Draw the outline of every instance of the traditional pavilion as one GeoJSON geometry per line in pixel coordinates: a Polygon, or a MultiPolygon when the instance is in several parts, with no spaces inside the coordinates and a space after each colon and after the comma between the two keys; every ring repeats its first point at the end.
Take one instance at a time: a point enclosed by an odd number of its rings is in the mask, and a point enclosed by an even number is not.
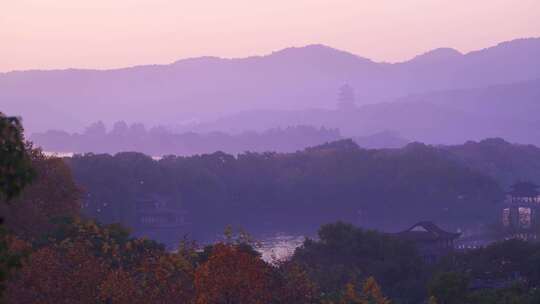
{"type": "Polygon", "coordinates": [[[135,229],[139,235],[162,242],[168,245],[173,245],[182,239],[186,224],[185,216],[185,212],[181,209],[173,205],[162,197],[156,196],[147,196],[136,201],[135,229]]]}
{"type": "Polygon", "coordinates": [[[525,240],[537,240],[538,237],[536,229],[540,223],[540,186],[530,182],[518,182],[511,186],[511,190],[506,193],[506,198],[503,205],[502,212],[502,223],[508,235],[507,238],[517,238],[525,240]]]}
{"type": "Polygon", "coordinates": [[[454,241],[462,234],[458,233],[454,233],[446,231],[437,226],[433,222],[425,221],[416,224],[404,231],[395,234],[398,238],[413,242],[422,258],[427,263],[434,263],[454,250],[454,241]]]}

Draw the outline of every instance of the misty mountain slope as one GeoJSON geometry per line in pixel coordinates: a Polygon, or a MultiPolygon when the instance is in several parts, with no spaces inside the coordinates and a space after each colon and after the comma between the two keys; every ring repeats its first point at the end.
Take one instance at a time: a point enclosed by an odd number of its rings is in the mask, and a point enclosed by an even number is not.
{"type": "MultiPolygon", "coordinates": [[[[103,124],[95,123],[87,127],[84,133],[70,133],[58,130],[51,130],[41,133],[33,133],[28,139],[47,152],[66,153],[117,153],[129,151],[134,151],[154,156],[178,155],[187,156],[212,153],[218,151],[235,155],[248,151],[261,153],[266,152],[293,152],[314,146],[343,139],[338,129],[317,128],[301,125],[290,127],[269,129],[262,132],[243,132],[236,134],[230,134],[222,132],[191,132],[177,133],[162,127],[154,127],[147,130],[143,124],[133,124],[129,126],[124,122],[116,122],[112,129],[107,130],[103,124]]],[[[399,148],[405,146],[409,141],[401,137],[398,132],[387,130],[366,136],[357,136],[352,139],[362,148],[399,148]]]]}
{"type": "Polygon", "coordinates": [[[439,147],[440,149],[447,150],[466,165],[474,170],[497,180],[507,191],[513,183],[520,181],[530,181],[536,183],[540,183],[540,148],[532,145],[522,145],[512,144],[499,138],[493,138],[475,142],[471,141],[461,145],[447,146],[439,147]]]}
{"type": "Polygon", "coordinates": [[[358,144],[362,148],[370,149],[393,148],[401,148],[407,145],[410,141],[400,136],[399,132],[387,130],[370,135],[353,137],[354,142],[358,144]]]}
{"type": "MultiPolygon", "coordinates": [[[[270,129],[263,132],[244,132],[232,135],[222,132],[198,133],[193,132],[175,133],[160,127],[147,129],[141,124],[128,125],[119,121],[109,132],[99,123],[87,127],[84,133],[69,133],[64,131],[52,130],[42,133],[35,133],[29,138],[32,142],[47,152],[89,153],[116,153],[130,151],[135,151],[154,156],[179,155],[187,156],[212,153],[219,151],[235,155],[246,151],[255,152],[294,152],[312,146],[341,139],[339,130],[304,126],[270,129]]],[[[399,145],[399,138],[393,134],[376,134],[371,137],[359,140],[373,146],[382,147],[399,145]]]]}
{"type": "Polygon", "coordinates": [[[469,117],[466,121],[462,121],[463,125],[458,125],[459,121],[455,121],[457,129],[466,129],[462,137],[463,141],[474,139],[479,139],[491,137],[501,137],[511,141],[526,144],[540,144],[540,117],[536,114],[540,112],[540,79],[510,84],[491,86],[484,88],[444,91],[409,96],[399,99],[397,103],[402,102],[406,104],[428,103],[447,110],[460,112],[469,117]]]}
{"type": "Polygon", "coordinates": [[[251,57],[243,59],[225,59],[206,57],[182,60],[170,65],[160,66],[145,66],[105,71],[80,70],[15,72],[0,75],[0,100],[13,100],[27,107],[21,116],[30,111],[34,100],[40,100],[60,107],[86,123],[100,119],[107,121],[123,119],[151,123],[162,121],[174,123],[182,119],[245,109],[273,107],[299,109],[305,105],[320,106],[327,105],[327,100],[334,100],[337,88],[348,80],[347,75],[359,70],[371,72],[378,68],[377,64],[350,54],[319,45],[300,48],[290,48],[262,57],[251,57]]]}
{"type": "Polygon", "coordinates": [[[24,117],[20,117],[24,124],[25,130],[59,129],[68,128],[72,126],[78,126],[83,124],[68,113],[48,104],[44,104],[40,101],[36,102],[32,102],[33,104],[29,111],[27,104],[20,102],[15,102],[10,99],[8,100],[0,100],[0,112],[4,112],[11,115],[15,113],[25,113],[24,117]]]}
{"type": "Polygon", "coordinates": [[[493,130],[491,121],[485,120],[479,121],[475,115],[459,110],[427,102],[392,102],[363,106],[351,111],[329,110],[280,111],[248,111],[228,116],[215,121],[194,127],[194,130],[208,132],[212,130],[223,130],[229,132],[239,132],[242,128],[252,130],[261,131],[269,128],[296,125],[308,125],[338,128],[345,137],[367,136],[386,130],[394,130],[407,139],[432,143],[459,143],[471,139],[483,139],[487,133],[490,138],[498,134],[493,130]]]}
{"type": "Polygon", "coordinates": [[[501,43],[495,46],[465,54],[461,54],[455,50],[446,48],[437,49],[418,56],[407,62],[395,64],[396,75],[406,86],[405,90],[409,93],[417,93],[432,90],[447,90],[451,89],[485,87],[491,85],[519,82],[539,78],[540,61],[538,57],[540,50],[540,39],[536,38],[520,39],[501,43]]]}
{"type": "Polygon", "coordinates": [[[457,144],[472,140],[480,140],[493,137],[501,137],[513,142],[522,143],[540,144],[540,119],[536,113],[540,113],[540,79],[523,82],[472,89],[440,91],[422,94],[414,94],[389,102],[362,106],[350,111],[328,110],[284,111],[254,111],[235,114],[197,127],[202,130],[222,130],[237,131],[243,128],[259,130],[268,129],[277,126],[284,126],[301,124],[334,128],[339,128],[344,136],[365,136],[386,130],[395,130],[406,139],[434,144],[457,144]]]}
{"type": "Polygon", "coordinates": [[[36,126],[46,125],[48,121],[59,120],[68,115],[75,121],[64,128],[74,130],[99,119],[109,122],[118,120],[139,121],[149,124],[174,124],[191,118],[210,119],[222,114],[258,109],[298,110],[308,108],[331,108],[335,106],[337,90],[343,83],[348,83],[355,89],[358,105],[391,100],[403,96],[436,90],[483,87],[488,85],[511,83],[540,77],[540,59],[536,54],[540,54],[540,39],[519,39],[464,55],[448,49],[440,49],[418,56],[410,61],[394,64],[376,63],[352,54],[320,45],[286,49],[269,55],[239,59],[224,59],[212,57],[204,57],[181,60],[169,65],[143,66],[105,71],[87,70],[29,71],[0,74],[0,101],[3,111],[13,115],[28,116],[36,102],[61,109],[62,113],[43,112],[44,122],[36,122],[36,126]],[[19,105],[15,108],[4,104],[8,100],[19,105]]]}
{"type": "Polygon", "coordinates": [[[500,119],[517,119],[524,121],[538,122],[540,120],[535,113],[540,113],[540,79],[530,80],[530,81],[501,85],[496,85],[482,88],[432,92],[424,94],[412,95],[398,99],[398,101],[405,102],[428,102],[473,114],[484,117],[500,119]]]}

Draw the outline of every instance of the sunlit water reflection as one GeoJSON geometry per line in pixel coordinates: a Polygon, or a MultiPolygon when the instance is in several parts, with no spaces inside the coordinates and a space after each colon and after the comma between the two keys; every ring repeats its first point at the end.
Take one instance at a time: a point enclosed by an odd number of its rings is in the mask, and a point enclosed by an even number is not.
{"type": "Polygon", "coordinates": [[[268,262],[279,261],[284,260],[290,257],[294,252],[297,247],[301,246],[305,239],[305,236],[280,234],[265,238],[261,242],[261,246],[257,249],[262,255],[263,259],[268,262]]]}

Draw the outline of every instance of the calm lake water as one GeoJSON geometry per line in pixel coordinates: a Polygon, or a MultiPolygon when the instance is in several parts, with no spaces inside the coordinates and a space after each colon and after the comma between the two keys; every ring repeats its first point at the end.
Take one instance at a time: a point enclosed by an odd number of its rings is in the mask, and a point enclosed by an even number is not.
{"type": "MultiPolygon", "coordinates": [[[[278,234],[262,238],[260,242],[260,247],[256,249],[262,254],[262,257],[265,261],[270,262],[278,260],[283,260],[289,258],[297,247],[301,246],[307,236],[300,235],[278,234]]],[[[72,157],[76,153],[70,152],[58,152],[44,151],[43,153],[47,156],[51,156],[63,158],[64,157],[72,157]]],[[[151,157],[155,160],[161,159],[161,157],[151,157]]]]}
{"type": "Polygon", "coordinates": [[[262,257],[265,261],[270,262],[278,260],[283,260],[289,258],[294,252],[297,247],[301,246],[305,239],[305,236],[299,235],[276,234],[276,235],[264,238],[261,242],[261,246],[257,249],[262,255],[262,257]]]}
{"type": "MultiPolygon", "coordinates": [[[[65,157],[72,157],[77,153],[69,152],[59,152],[43,151],[43,154],[47,156],[54,157],[64,158],[65,157]]],[[[160,156],[152,156],[150,157],[154,160],[160,160],[164,157],[160,156]]]]}

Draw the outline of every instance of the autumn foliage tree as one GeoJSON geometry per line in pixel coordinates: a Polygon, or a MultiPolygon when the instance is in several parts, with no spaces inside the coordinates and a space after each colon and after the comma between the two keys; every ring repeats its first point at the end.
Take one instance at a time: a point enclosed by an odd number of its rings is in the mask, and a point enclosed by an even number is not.
{"type": "MultiPolygon", "coordinates": [[[[168,252],[163,245],[144,239],[135,239],[129,236],[129,231],[116,224],[104,225],[82,218],[79,213],[81,192],[73,180],[70,169],[62,159],[45,156],[40,150],[25,142],[19,120],[0,115],[0,199],[11,203],[0,205],[0,216],[6,217],[6,226],[11,234],[2,234],[0,262],[4,274],[10,273],[6,291],[2,300],[11,303],[61,304],[66,303],[97,303],[142,304],[146,303],[239,304],[306,304],[319,302],[319,290],[309,278],[306,270],[297,264],[287,262],[277,265],[267,264],[252,246],[252,240],[246,232],[234,237],[230,228],[226,231],[227,241],[207,247],[202,253],[196,253],[195,247],[184,247],[176,252],[168,252]],[[11,264],[21,264],[17,271],[4,266],[11,264]]],[[[364,288],[375,299],[379,299],[376,285],[364,288]]]]}
{"type": "Polygon", "coordinates": [[[66,217],[77,217],[81,206],[80,201],[81,191],[74,181],[69,168],[62,159],[45,156],[38,148],[29,150],[31,162],[35,172],[35,177],[33,183],[25,188],[20,195],[14,198],[10,204],[6,204],[0,205],[0,215],[5,218],[5,222],[6,226],[11,232],[27,239],[35,239],[54,228],[53,220],[66,217]]]}
{"type": "Polygon", "coordinates": [[[278,262],[274,271],[273,280],[273,285],[272,289],[274,302],[282,304],[301,304],[320,303],[320,292],[318,287],[310,278],[305,268],[296,263],[288,261],[278,262]]]}
{"type": "Polygon", "coordinates": [[[149,240],[129,238],[127,231],[116,225],[103,226],[88,220],[73,219],[60,223],[55,231],[47,235],[45,243],[36,242],[30,255],[23,260],[22,267],[8,282],[7,300],[17,303],[121,303],[140,304],[147,303],[193,303],[195,291],[193,263],[181,253],[167,252],[162,245],[149,240]]]}
{"type": "Polygon", "coordinates": [[[11,303],[95,303],[100,294],[100,285],[111,270],[111,255],[107,252],[108,248],[115,247],[110,232],[90,221],[71,220],[61,224],[55,232],[45,234],[44,241],[35,243],[31,253],[23,260],[21,269],[14,274],[7,284],[6,300],[11,303]]]}
{"type": "Polygon", "coordinates": [[[231,244],[218,243],[213,246],[211,255],[208,260],[198,267],[195,273],[195,285],[197,294],[196,301],[197,304],[259,304],[269,303],[271,299],[271,284],[270,267],[258,256],[244,250],[235,245],[231,244]]]}
{"type": "Polygon", "coordinates": [[[79,215],[81,191],[76,185],[66,164],[62,159],[44,156],[39,149],[33,149],[31,144],[24,142],[23,131],[18,119],[6,117],[0,113],[0,200],[10,200],[10,204],[1,204],[0,215],[5,217],[10,234],[2,233],[0,263],[2,281],[6,278],[8,273],[12,274],[7,284],[7,291],[4,300],[10,303],[190,303],[194,297],[193,274],[193,264],[180,254],[167,253],[163,246],[151,241],[130,238],[128,231],[117,225],[102,226],[92,221],[81,219],[79,215]],[[15,272],[11,268],[20,265],[21,269],[15,272]],[[27,186],[35,175],[34,184],[27,186]],[[23,250],[27,257],[21,258],[23,250]],[[24,243],[24,251],[19,245],[24,243]]]}
{"type": "Polygon", "coordinates": [[[128,303],[132,304],[157,303],[193,303],[195,291],[193,283],[193,269],[190,263],[180,255],[164,253],[163,254],[151,256],[146,256],[141,260],[141,264],[132,269],[123,267],[110,271],[107,276],[100,285],[100,300],[106,303],[128,303]]]}
{"type": "Polygon", "coordinates": [[[41,248],[31,254],[29,258],[24,261],[22,269],[16,273],[14,278],[8,282],[6,296],[7,303],[94,303],[99,295],[99,284],[105,277],[108,271],[106,262],[92,254],[87,244],[80,242],[75,243],[55,244],[41,248]]]}
{"type": "Polygon", "coordinates": [[[383,294],[380,287],[376,281],[374,277],[368,277],[364,282],[360,293],[358,291],[354,283],[348,283],[345,288],[344,294],[339,301],[339,304],[390,304],[390,302],[383,294]]]}

